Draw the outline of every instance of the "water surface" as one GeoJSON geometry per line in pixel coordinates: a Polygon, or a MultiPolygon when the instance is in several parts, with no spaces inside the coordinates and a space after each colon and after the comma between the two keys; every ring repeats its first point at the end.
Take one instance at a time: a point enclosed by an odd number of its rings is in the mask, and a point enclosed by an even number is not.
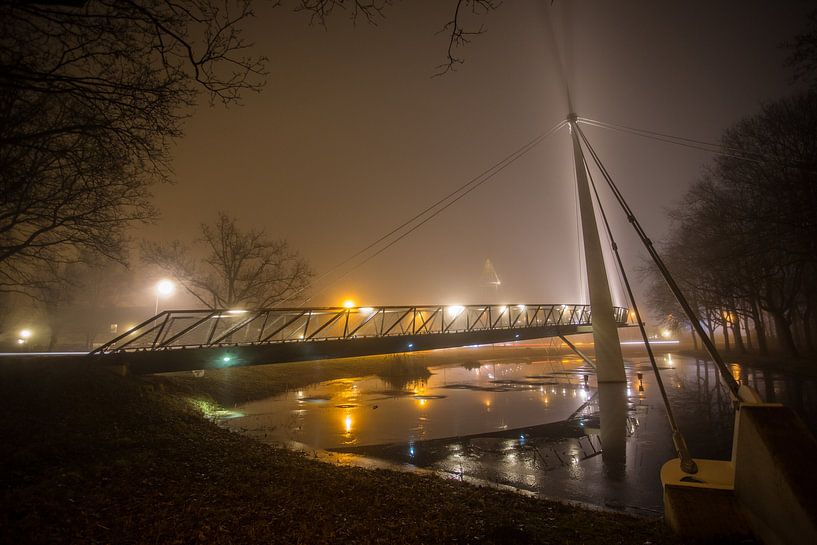
{"type": "MultiPolygon", "coordinates": [[[[330,381],[238,407],[239,417],[224,421],[225,426],[274,444],[295,444],[413,467],[425,468],[452,478],[476,480],[509,486],[541,496],[576,501],[642,513],[661,513],[662,505],[659,469],[674,453],[665,411],[647,358],[627,357],[627,385],[597,384],[592,370],[576,358],[559,356],[509,358],[473,361],[464,348],[461,365],[432,365],[417,378],[368,376],[330,381]]],[[[679,423],[695,458],[727,459],[730,455],[734,412],[729,397],[709,362],[667,353],[660,356],[659,364],[679,423]]],[[[770,401],[782,401],[796,407],[814,430],[816,390],[814,380],[732,365],[733,375],[755,386],[770,401]]]]}

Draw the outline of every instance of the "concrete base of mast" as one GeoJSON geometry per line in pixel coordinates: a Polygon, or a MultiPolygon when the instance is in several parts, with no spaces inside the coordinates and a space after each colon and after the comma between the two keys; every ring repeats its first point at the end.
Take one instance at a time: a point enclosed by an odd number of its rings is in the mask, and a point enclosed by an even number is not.
{"type": "Polygon", "coordinates": [[[733,459],[729,461],[695,460],[700,471],[693,476],[681,471],[679,459],[669,460],[661,469],[666,522],[682,536],[709,538],[720,536],[738,537],[752,535],[767,544],[817,543],[817,474],[814,470],[813,456],[817,449],[817,441],[793,410],[778,404],[744,403],[736,413],[733,459]]]}

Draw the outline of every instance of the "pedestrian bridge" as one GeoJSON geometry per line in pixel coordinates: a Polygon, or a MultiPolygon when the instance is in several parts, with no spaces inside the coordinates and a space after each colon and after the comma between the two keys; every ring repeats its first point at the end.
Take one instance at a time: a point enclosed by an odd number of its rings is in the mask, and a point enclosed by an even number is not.
{"type": "MultiPolygon", "coordinates": [[[[93,351],[91,355],[106,363],[127,365],[132,373],[153,373],[205,369],[405,352],[542,338],[592,332],[590,305],[546,304],[516,304],[512,305],[460,305],[286,308],[247,310],[172,310],[164,311],[134,327],[93,351]]],[[[614,307],[615,324],[625,326],[628,318],[628,309],[614,307]]]]}

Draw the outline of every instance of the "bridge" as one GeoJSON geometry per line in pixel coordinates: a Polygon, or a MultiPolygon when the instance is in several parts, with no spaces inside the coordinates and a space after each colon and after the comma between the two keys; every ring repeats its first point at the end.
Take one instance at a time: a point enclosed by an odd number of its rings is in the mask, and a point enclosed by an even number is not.
{"type": "MultiPolygon", "coordinates": [[[[230,366],[382,354],[512,341],[584,333],[593,333],[597,381],[624,383],[626,379],[617,328],[627,323],[628,310],[613,306],[593,200],[594,189],[581,143],[577,115],[572,114],[534,141],[533,145],[567,125],[570,129],[576,175],[578,202],[590,305],[517,304],[513,305],[471,305],[343,308],[339,307],[165,311],[149,319],[93,351],[90,355],[103,357],[104,361],[124,364],[134,372],[146,373],[221,368],[230,366]]],[[[530,144],[498,164],[489,178],[532,148],[530,144]]],[[[452,194],[458,197],[436,211],[434,215],[480,185],[472,181],[452,194]]],[[[609,235],[609,226],[597,195],[597,200],[609,235]]],[[[641,323],[637,308],[633,303],[637,322],[641,323]]],[[[588,152],[595,155],[587,142],[588,152]]]]}
{"type": "MultiPolygon", "coordinates": [[[[394,353],[524,340],[592,332],[590,305],[530,304],[498,305],[480,305],[282,308],[250,310],[223,309],[215,310],[170,310],[159,313],[91,352],[108,363],[126,365],[132,373],[151,373],[193,370],[394,353]]],[[[619,327],[626,325],[629,311],[615,306],[611,317],[619,327]]]]}
{"type": "MultiPolygon", "coordinates": [[[[662,397],[678,458],[666,462],[661,471],[667,521],[677,530],[694,536],[702,527],[721,533],[725,521],[740,521],[745,514],[758,534],[770,542],[816,542],[817,526],[810,492],[817,487],[805,458],[791,455],[817,449],[817,443],[793,411],[763,403],[756,390],[738,383],[633,212],[581,128],[579,122],[606,126],[571,113],[564,121],[468,183],[380,239],[369,248],[395,234],[416,219],[418,223],[394,239],[399,240],[473,190],[555,131],[568,125],[572,143],[584,259],[590,305],[545,304],[279,308],[265,309],[169,310],[152,317],[93,351],[89,356],[102,363],[122,364],[135,373],[155,373],[405,352],[561,336],[582,333],[592,333],[600,405],[607,406],[601,411],[602,455],[611,461],[626,458],[626,449],[622,433],[627,404],[624,366],[617,328],[627,324],[629,310],[613,306],[596,210],[596,206],[619,272],[662,397]],[[738,407],[732,461],[693,459],[676,421],[639,310],[588,163],[593,163],[715,364],[738,407]]],[[[372,254],[377,255],[394,242],[372,254]]]]}

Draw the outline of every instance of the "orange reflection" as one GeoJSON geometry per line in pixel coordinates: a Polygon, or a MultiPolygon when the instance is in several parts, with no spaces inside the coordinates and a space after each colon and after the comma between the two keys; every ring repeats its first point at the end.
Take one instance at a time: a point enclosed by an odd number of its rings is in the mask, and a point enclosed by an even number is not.
{"type": "Polygon", "coordinates": [[[741,377],[741,368],[740,364],[736,363],[730,363],[729,365],[732,375],[736,382],[740,383],[741,377]]]}

